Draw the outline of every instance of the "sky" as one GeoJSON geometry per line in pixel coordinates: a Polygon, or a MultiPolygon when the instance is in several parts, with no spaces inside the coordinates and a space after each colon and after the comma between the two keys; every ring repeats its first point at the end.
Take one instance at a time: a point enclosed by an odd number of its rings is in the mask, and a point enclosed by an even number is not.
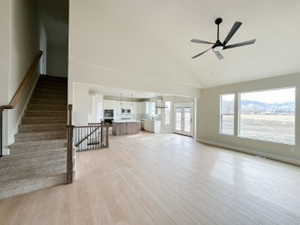
{"type": "MultiPolygon", "coordinates": [[[[278,89],[263,91],[253,92],[241,93],[241,100],[257,101],[260,102],[272,104],[275,103],[279,103],[294,102],[295,100],[296,89],[294,88],[286,88],[284,89],[278,89]]],[[[227,94],[229,95],[224,95],[223,94],[222,99],[226,101],[233,101],[234,99],[234,94],[227,94]]]]}
{"type": "Polygon", "coordinates": [[[295,88],[287,88],[285,89],[278,89],[266,91],[254,92],[250,92],[242,94],[241,95],[241,100],[246,100],[257,101],[267,103],[280,103],[291,102],[295,101],[295,88]]]}

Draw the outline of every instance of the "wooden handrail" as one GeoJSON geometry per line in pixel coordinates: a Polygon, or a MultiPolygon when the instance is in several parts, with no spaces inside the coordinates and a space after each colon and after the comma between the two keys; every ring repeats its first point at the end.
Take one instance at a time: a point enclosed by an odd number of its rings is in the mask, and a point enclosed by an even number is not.
{"type": "Polygon", "coordinates": [[[27,87],[31,80],[33,75],[35,74],[36,68],[43,53],[42,51],[39,51],[37,55],[35,57],[33,62],[28,70],[25,75],[21,83],[15,93],[13,97],[8,105],[4,105],[0,106],[0,110],[2,111],[6,109],[13,109],[17,106],[20,101],[21,97],[23,94],[23,90],[27,87]]]}
{"type": "Polygon", "coordinates": [[[74,126],[74,128],[97,128],[102,126],[106,126],[103,124],[104,125],[98,124],[100,125],[94,125],[80,126],[74,126]]]}
{"type": "Polygon", "coordinates": [[[14,108],[10,105],[2,105],[4,106],[0,106],[0,112],[1,112],[7,109],[12,109],[14,108]]]}
{"type": "Polygon", "coordinates": [[[35,57],[33,62],[26,73],[21,83],[15,93],[13,97],[8,105],[4,105],[0,106],[0,159],[3,155],[3,142],[2,138],[3,130],[3,111],[6,110],[13,109],[18,105],[20,101],[22,96],[24,96],[24,91],[33,80],[34,74],[36,74],[36,68],[43,53],[41,52],[43,51],[39,51],[37,55],[35,57]]]}

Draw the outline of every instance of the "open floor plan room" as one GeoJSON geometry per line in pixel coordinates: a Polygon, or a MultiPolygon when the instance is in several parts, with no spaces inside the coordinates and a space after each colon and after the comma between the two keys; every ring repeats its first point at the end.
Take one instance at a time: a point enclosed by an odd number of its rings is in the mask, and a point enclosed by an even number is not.
{"type": "Polygon", "coordinates": [[[253,0],[249,1],[233,0],[220,1],[195,0],[0,0],[0,225],[300,225],[300,0],[253,0]]]}
{"type": "Polygon", "coordinates": [[[157,135],[142,133],[128,137],[113,137],[110,149],[78,153],[78,171],[77,178],[72,185],[46,189],[29,194],[0,201],[0,217],[2,225],[28,225],[55,224],[60,225],[103,224],[108,225],[123,224],[134,225],[138,224],[149,225],[163,224],[168,225],[220,224],[225,225],[251,225],[255,224],[274,225],[298,225],[300,220],[300,199],[298,198],[300,181],[300,168],[260,158],[200,144],[188,137],[171,134],[157,135]]]}

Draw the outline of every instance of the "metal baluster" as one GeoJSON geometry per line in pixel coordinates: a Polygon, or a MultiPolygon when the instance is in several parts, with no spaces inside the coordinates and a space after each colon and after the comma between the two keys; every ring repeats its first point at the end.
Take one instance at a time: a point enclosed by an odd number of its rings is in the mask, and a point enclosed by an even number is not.
{"type": "MultiPolygon", "coordinates": [[[[82,128],[78,128],[79,136],[79,142],[81,139],[82,128]]],[[[81,146],[82,144],[81,142],[78,147],[79,147],[79,151],[82,151],[81,147],[83,146],[81,146]]]]}
{"type": "Polygon", "coordinates": [[[94,126],[95,131],[93,136],[94,136],[93,140],[94,146],[93,145],[95,151],[97,148],[96,136],[98,131],[96,126],[95,128],[94,126]]]}
{"type": "Polygon", "coordinates": [[[97,134],[98,149],[102,148],[101,147],[101,142],[99,132],[101,132],[101,127],[98,127],[98,134],[97,132],[98,136],[97,134]]]}
{"type": "Polygon", "coordinates": [[[102,149],[103,147],[103,126],[104,124],[102,120],[101,122],[101,126],[100,131],[101,139],[100,143],[102,149]]]}
{"type": "MultiPolygon", "coordinates": [[[[78,135],[77,132],[78,134],[78,129],[76,128],[74,128],[75,136],[75,144],[79,143],[78,142],[78,135]]],[[[77,148],[77,147],[76,146],[76,148],[77,148]]]]}
{"type": "MultiPolygon", "coordinates": [[[[88,134],[87,132],[88,138],[88,143],[91,144],[91,140],[92,132],[91,134],[92,130],[91,132],[91,127],[88,127],[88,134]]],[[[91,150],[92,149],[92,145],[89,145],[89,150],[91,150]]]]}
{"type": "Polygon", "coordinates": [[[110,126],[106,125],[106,146],[104,147],[108,148],[109,146],[109,127],[110,126]]]}

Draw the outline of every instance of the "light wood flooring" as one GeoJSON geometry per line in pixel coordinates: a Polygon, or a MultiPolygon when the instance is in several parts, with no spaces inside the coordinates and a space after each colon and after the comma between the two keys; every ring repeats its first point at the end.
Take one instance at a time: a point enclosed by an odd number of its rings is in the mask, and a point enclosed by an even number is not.
{"type": "Polygon", "coordinates": [[[176,135],[155,135],[142,133],[138,135],[123,137],[113,137],[110,149],[79,153],[77,162],[78,176],[76,182],[71,185],[52,188],[0,201],[0,225],[7,225],[175,225],[300,225],[300,169],[295,167],[277,162],[243,154],[202,145],[187,137],[176,135]]]}

